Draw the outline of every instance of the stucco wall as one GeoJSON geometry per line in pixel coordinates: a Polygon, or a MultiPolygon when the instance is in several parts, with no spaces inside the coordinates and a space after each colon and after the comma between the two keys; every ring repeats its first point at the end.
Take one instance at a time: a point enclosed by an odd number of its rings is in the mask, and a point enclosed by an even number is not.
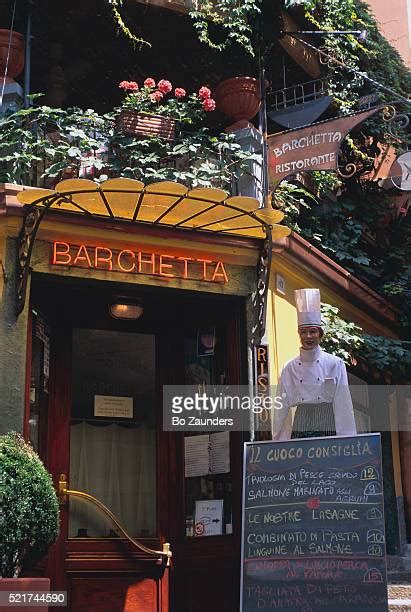
{"type": "Polygon", "coordinates": [[[0,304],[0,390],[0,434],[12,430],[23,432],[23,427],[25,396],[25,381],[28,309],[27,302],[25,308],[17,320],[15,315],[16,251],[16,240],[8,238],[6,242],[4,268],[6,276],[4,283],[2,297],[0,304]]]}
{"type": "Polygon", "coordinates": [[[411,69],[411,0],[369,0],[367,3],[371,9],[379,24],[381,32],[384,36],[399,52],[407,66],[411,69]]]}

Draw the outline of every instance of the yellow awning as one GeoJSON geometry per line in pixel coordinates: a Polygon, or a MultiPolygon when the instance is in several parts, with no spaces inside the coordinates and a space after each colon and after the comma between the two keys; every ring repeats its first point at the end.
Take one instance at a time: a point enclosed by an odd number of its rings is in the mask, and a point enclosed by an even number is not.
{"type": "Polygon", "coordinates": [[[277,224],[285,217],[283,212],[273,209],[260,209],[258,199],[245,196],[231,196],[221,189],[209,188],[200,188],[190,189],[180,183],[164,181],[145,186],[141,181],[125,178],[113,178],[100,184],[84,179],[71,179],[62,181],[56,185],[55,190],[31,189],[19,193],[17,197],[20,204],[44,206],[50,209],[83,214],[87,216],[174,228],[189,230],[198,230],[229,235],[264,238],[266,234],[266,227],[271,226],[273,240],[288,236],[292,232],[289,228],[277,224]]]}

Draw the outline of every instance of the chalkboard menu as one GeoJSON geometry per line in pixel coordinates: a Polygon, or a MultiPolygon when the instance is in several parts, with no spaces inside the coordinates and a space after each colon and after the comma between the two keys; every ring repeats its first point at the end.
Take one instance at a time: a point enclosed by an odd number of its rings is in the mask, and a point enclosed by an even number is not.
{"type": "Polygon", "coordinates": [[[246,443],[244,456],[241,608],[241,612],[252,612],[264,610],[280,610],[284,612],[355,612],[388,612],[387,594],[380,434],[365,434],[352,437],[337,437],[298,439],[284,442],[268,442],[246,443]]]}

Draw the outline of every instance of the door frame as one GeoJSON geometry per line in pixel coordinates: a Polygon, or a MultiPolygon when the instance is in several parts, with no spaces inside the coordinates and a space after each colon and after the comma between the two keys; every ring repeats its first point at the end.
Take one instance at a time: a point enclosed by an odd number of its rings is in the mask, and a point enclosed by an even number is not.
{"type": "MultiPolygon", "coordinates": [[[[231,564],[235,558],[239,558],[241,530],[241,508],[242,434],[232,434],[231,459],[233,478],[233,535],[213,536],[194,543],[186,540],[184,531],[185,523],[180,503],[184,502],[184,472],[183,435],[175,432],[164,432],[160,426],[162,413],[161,384],[181,384],[181,374],[184,358],[181,342],[181,330],[158,325],[156,329],[138,330],[139,333],[156,333],[156,386],[159,391],[157,414],[157,520],[159,538],[140,540],[150,548],[161,549],[164,540],[170,541],[175,552],[174,563],[182,561],[182,570],[191,565],[204,566],[203,559],[222,559],[231,564]],[[169,346],[175,346],[171,360],[169,346]]],[[[88,559],[84,558],[81,541],[67,539],[68,527],[68,507],[63,505],[61,515],[61,535],[49,552],[47,560],[47,573],[52,579],[52,589],[68,590],[68,576],[78,576],[86,571],[89,578],[103,573],[114,578],[119,572],[132,578],[147,577],[158,579],[152,560],[136,551],[128,542],[121,539],[95,539],[92,544],[88,543],[88,559]],[[128,560],[119,560],[127,554],[128,560]]],[[[46,463],[53,476],[54,484],[58,489],[59,474],[69,474],[71,405],[72,347],[72,331],[74,327],[94,327],[90,325],[78,324],[74,319],[63,315],[52,322],[49,406],[47,457],[46,463]]],[[[228,298],[224,309],[227,331],[226,348],[228,380],[232,384],[246,384],[245,298],[232,298],[228,298]]],[[[160,584],[158,600],[162,612],[168,609],[169,571],[172,596],[174,591],[174,610],[181,612],[186,603],[181,600],[182,595],[178,569],[175,564],[165,574],[160,584]],[[177,580],[174,585],[173,574],[177,580]]],[[[206,295],[215,302],[216,314],[223,302],[224,296],[206,295]]],[[[185,291],[179,295],[184,300],[186,295],[200,302],[203,295],[185,291]]],[[[109,329],[116,329],[116,322],[112,320],[109,329]]],[[[134,329],[127,330],[120,324],[123,331],[137,331],[134,329]]],[[[60,280],[56,287],[63,285],[60,280]]]]}

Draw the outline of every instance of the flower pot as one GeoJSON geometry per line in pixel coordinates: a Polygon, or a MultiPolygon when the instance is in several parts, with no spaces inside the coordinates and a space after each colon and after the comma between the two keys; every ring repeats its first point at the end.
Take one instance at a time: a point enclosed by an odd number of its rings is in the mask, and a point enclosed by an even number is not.
{"type": "MultiPolygon", "coordinates": [[[[0,579],[0,592],[4,593],[5,592],[15,595],[15,603],[24,602],[25,593],[46,592],[50,591],[50,578],[35,577],[33,578],[4,578],[0,579]]],[[[41,599],[38,606],[32,600],[30,606],[18,606],[18,610],[22,612],[47,612],[49,606],[45,603],[41,604],[41,599]]],[[[11,610],[14,606],[10,603],[12,607],[2,608],[3,609],[11,610]]]]}
{"type": "Polygon", "coordinates": [[[0,78],[4,77],[7,66],[7,72],[6,82],[10,82],[21,73],[24,67],[24,59],[25,43],[23,35],[17,32],[3,29],[0,29],[0,78]],[[11,33],[11,42],[9,60],[7,65],[7,61],[10,37],[10,31],[11,33]]]}
{"type": "Polygon", "coordinates": [[[175,135],[175,120],[171,118],[163,116],[140,113],[131,109],[123,109],[120,114],[117,120],[117,129],[122,133],[135,136],[140,139],[147,137],[154,137],[163,138],[169,140],[173,140],[175,135]]]}
{"type": "Polygon", "coordinates": [[[215,91],[214,95],[218,109],[230,118],[235,123],[229,127],[230,130],[238,129],[250,126],[249,120],[255,116],[259,109],[260,105],[259,87],[257,79],[242,76],[228,79],[219,83],[215,91]]]}

